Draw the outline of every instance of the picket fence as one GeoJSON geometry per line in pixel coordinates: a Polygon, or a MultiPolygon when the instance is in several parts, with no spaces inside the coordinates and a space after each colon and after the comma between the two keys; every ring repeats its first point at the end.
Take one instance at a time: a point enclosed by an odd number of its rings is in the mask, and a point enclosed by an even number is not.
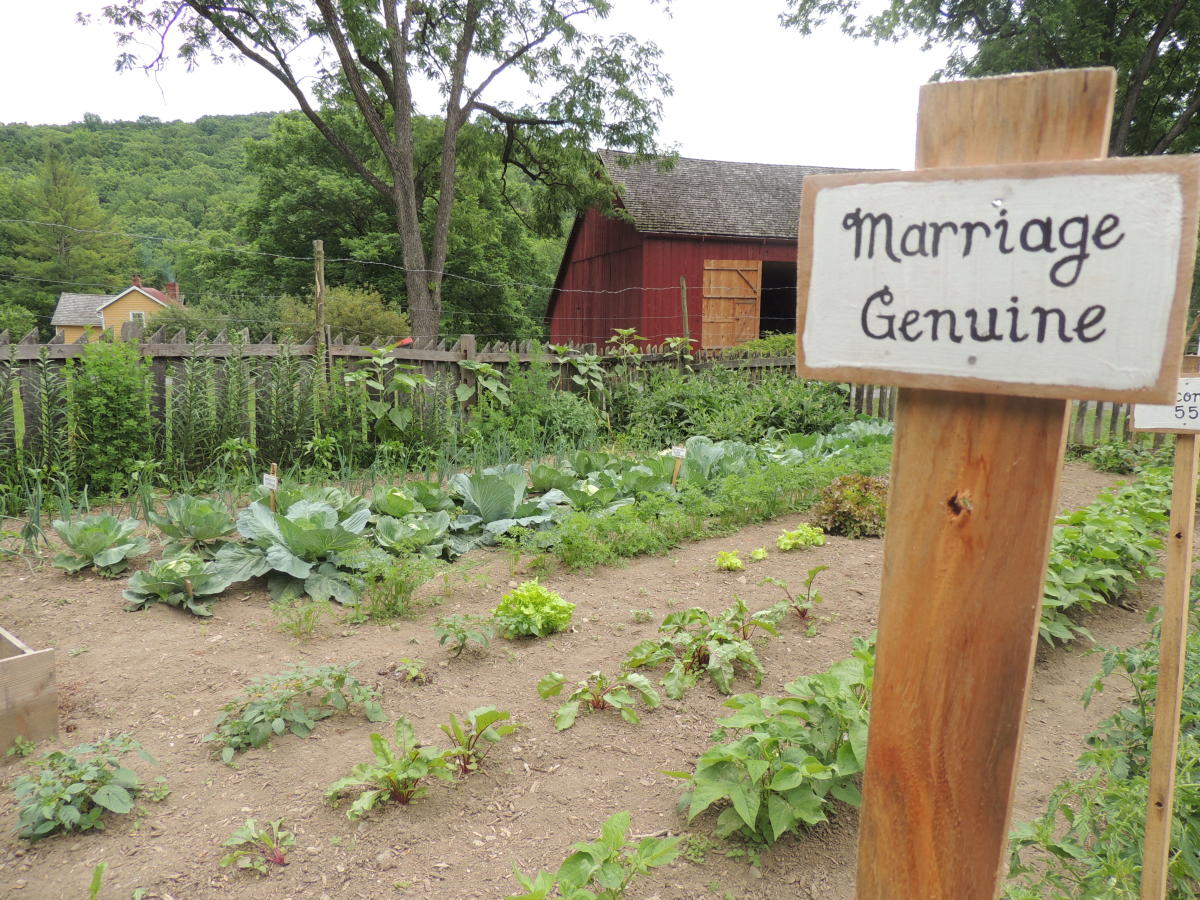
{"type": "MultiPolygon", "coordinates": [[[[448,380],[453,384],[473,377],[462,361],[488,363],[503,372],[510,364],[527,364],[534,360],[563,367],[558,383],[569,386],[569,365],[549,352],[545,343],[532,341],[479,343],[475,335],[463,334],[455,341],[418,339],[400,348],[395,336],[378,336],[364,342],[327,329],[322,342],[316,333],[303,342],[277,341],[272,334],[252,343],[247,329],[232,335],[224,330],[211,337],[205,332],[189,336],[183,328],[169,335],[162,327],[146,336],[138,323],[124,323],[119,339],[138,339],[141,352],[149,360],[160,387],[184,359],[199,356],[218,358],[247,357],[269,358],[282,356],[313,357],[323,353],[329,362],[340,359],[351,363],[368,358],[383,348],[398,362],[418,368],[428,379],[448,380]]],[[[1142,439],[1131,431],[1131,410],[1128,404],[1074,401],[1069,439],[1072,443],[1092,445],[1107,442],[1130,442],[1142,439]]],[[[41,361],[60,362],[80,356],[89,336],[67,344],[59,337],[42,344],[36,330],[13,342],[7,331],[0,331],[0,358],[29,368],[41,361]]],[[[796,356],[715,349],[698,350],[687,364],[693,371],[717,366],[747,370],[752,378],[770,370],[793,370],[796,356]]],[[[848,402],[854,412],[894,421],[897,388],[877,385],[848,385],[848,402]]],[[[678,354],[662,346],[647,346],[638,355],[639,366],[683,366],[678,354]]],[[[595,344],[568,345],[569,354],[594,354],[602,366],[613,367],[622,357],[604,353],[604,348],[595,344]]],[[[93,338],[102,341],[115,339],[110,330],[93,338]]]]}

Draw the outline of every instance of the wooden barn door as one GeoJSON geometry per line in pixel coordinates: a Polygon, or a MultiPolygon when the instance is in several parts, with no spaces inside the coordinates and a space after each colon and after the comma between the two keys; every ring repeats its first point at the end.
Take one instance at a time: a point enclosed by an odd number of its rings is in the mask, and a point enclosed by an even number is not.
{"type": "Polygon", "coordinates": [[[702,347],[706,349],[732,346],[759,337],[759,329],[762,274],[762,261],[736,260],[704,260],[702,322],[702,347]]]}

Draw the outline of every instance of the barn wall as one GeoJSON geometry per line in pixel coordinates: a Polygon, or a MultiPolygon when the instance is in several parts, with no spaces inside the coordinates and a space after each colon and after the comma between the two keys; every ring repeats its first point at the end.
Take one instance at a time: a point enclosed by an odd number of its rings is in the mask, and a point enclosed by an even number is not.
{"type": "Polygon", "coordinates": [[[646,237],[642,283],[647,287],[640,333],[652,343],[660,343],[664,337],[683,335],[679,282],[681,274],[686,280],[688,288],[688,315],[691,338],[702,341],[702,296],[704,260],[710,259],[796,262],[797,248],[795,241],[739,240],[724,240],[699,237],[646,237]]]}
{"type": "Polygon", "coordinates": [[[587,212],[575,228],[567,250],[568,257],[558,282],[558,292],[551,317],[550,330],[551,343],[603,343],[617,327],[642,328],[642,238],[630,224],[606,217],[595,209],[587,212]],[[622,293],[588,293],[597,291],[622,291],[622,293]]]}

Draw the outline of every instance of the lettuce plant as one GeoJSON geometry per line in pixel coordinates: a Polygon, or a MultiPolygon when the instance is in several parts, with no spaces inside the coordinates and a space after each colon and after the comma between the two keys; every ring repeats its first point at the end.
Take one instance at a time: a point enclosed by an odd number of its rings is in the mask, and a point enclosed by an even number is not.
{"type": "Polygon", "coordinates": [[[229,586],[230,582],[225,576],[213,573],[211,564],[197,556],[188,554],[153,562],[146,570],[133,573],[123,596],[130,603],[125,607],[127,611],[142,611],[157,602],[185,610],[199,616],[212,616],[212,600],[229,586]]]}
{"type": "Polygon", "coordinates": [[[55,554],[52,564],[73,573],[91,566],[104,576],[116,576],[127,568],[129,558],[143,554],[151,548],[148,540],[143,537],[131,535],[141,524],[135,519],[120,520],[110,514],[97,514],[71,521],[55,520],[51,525],[70,550],[55,554]]]}
{"type": "Polygon", "coordinates": [[[339,511],[325,502],[298,500],[291,504],[285,514],[274,512],[261,502],[253,503],[238,515],[238,531],[248,542],[243,544],[227,544],[217,554],[211,572],[234,583],[268,574],[268,586],[274,601],[292,599],[306,594],[315,600],[332,599],[342,604],[352,604],[357,598],[360,586],[358,577],[343,570],[341,556],[359,547],[370,513],[365,505],[360,505],[352,515],[339,521],[339,511]]]}
{"type": "Polygon", "coordinates": [[[493,617],[499,630],[507,637],[541,637],[563,630],[570,622],[575,605],[567,601],[558,594],[541,585],[537,578],[523,583],[512,591],[503,595],[501,602],[493,612],[493,617]]]}
{"type": "Polygon", "coordinates": [[[730,551],[718,551],[715,563],[717,569],[728,571],[738,571],[744,569],[744,562],[740,559],[738,550],[730,551]]]}
{"type": "Polygon", "coordinates": [[[171,539],[164,547],[164,553],[168,556],[191,554],[211,559],[218,546],[233,534],[235,525],[224,502],[208,498],[179,495],[165,502],[165,516],[151,511],[148,517],[161,533],[171,539]]]}
{"type": "Polygon", "coordinates": [[[802,522],[795,529],[782,531],[776,540],[776,547],[782,551],[790,551],[796,549],[806,549],[817,546],[825,545],[826,539],[823,529],[819,526],[810,525],[802,522]]]}

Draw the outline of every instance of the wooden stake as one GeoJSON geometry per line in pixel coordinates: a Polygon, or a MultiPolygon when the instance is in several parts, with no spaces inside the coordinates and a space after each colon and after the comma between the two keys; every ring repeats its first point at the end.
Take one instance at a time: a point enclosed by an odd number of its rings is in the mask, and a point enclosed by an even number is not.
{"type": "Polygon", "coordinates": [[[691,351],[690,326],[688,310],[687,289],[687,284],[685,276],[680,276],[681,303],[682,325],[683,335],[687,341],[687,348],[689,352],[691,351]]]}
{"type": "MultiPolygon", "coordinates": [[[[1198,452],[1196,433],[1180,433],[1176,435],[1172,502],[1162,605],[1163,613],[1161,632],[1141,887],[1140,900],[1163,900],[1166,896],[1173,813],[1173,802],[1184,673],[1186,658],[1198,452]]],[[[1200,370],[1197,357],[1186,357],[1183,374],[1192,374],[1200,370]]]]}
{"type": "Polygon", "coordinates": [[[273,479],[277,479],[273,482],[274,486],[270,490],[269,504],[272,512],[276,512],[277,500],[277,485],[278,469],[276,463],[272,463],[270,473],[273,479]]]}
{"type": "MultiPolygon", "coordinates": [[[[1069,412],[1068,401],[904,388],[898,399],[872,714],[859,843],[857,896],[862,900],[988,900],[997,896],[1011,807],[1069,412]]],[[[916,163],[920,168],[1104,157],[1116,83],[1113,70],[1077,70],[927,85],[921,91],[916,163]]]]}
{"type": "Polygon", "coordinates": [[[314,296],[317,339],[317,357],[323,378],[328,379],[328,348],[325,317],[325,273],[324,269],[325,257],[323,245],[323,240],[317,239],[313,241],[314,269],[314,296]]]}

